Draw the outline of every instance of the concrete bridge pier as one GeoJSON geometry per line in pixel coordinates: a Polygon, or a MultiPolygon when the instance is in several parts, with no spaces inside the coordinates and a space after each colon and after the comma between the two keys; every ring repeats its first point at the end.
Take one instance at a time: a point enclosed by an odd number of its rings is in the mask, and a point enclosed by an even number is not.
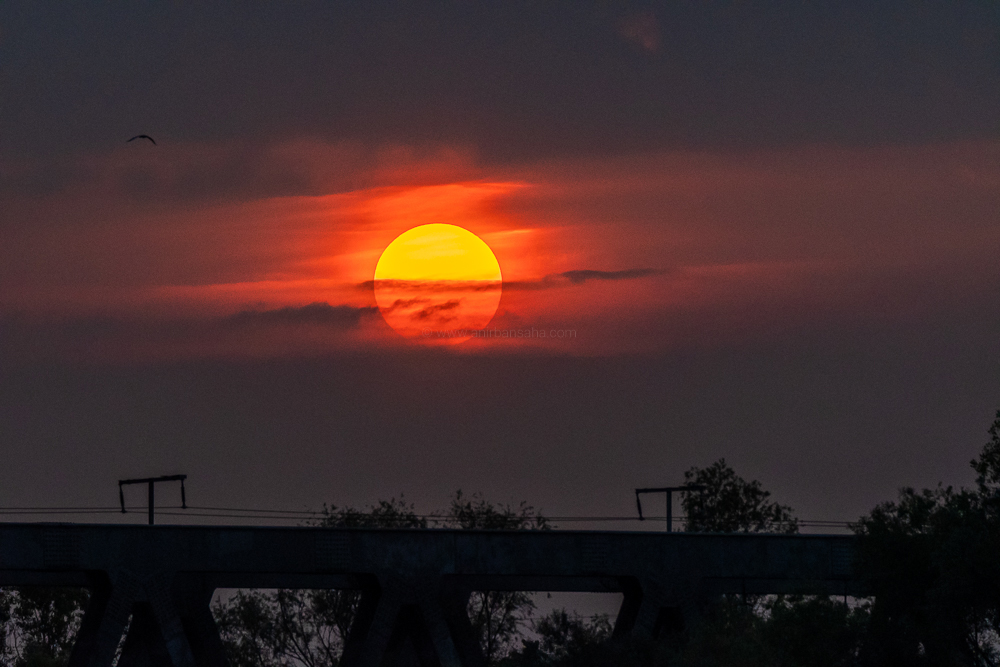
{"type": "Polygon", "coordinates": [[[452,580],[445,578],[442,584],[439,601],[441,611],[450,633],[463,667],[486,667],[486,660],[468,614],[468,607],[472,592],[470,588],[461,585],[452,580]]]}
{"type": "Polygon", "coordinates": [[[132,603],[120,586],[116,590],[105,573],[95,573],[87,577],[91,580],[89,585],[90,598],[67,667],[102,667],[112,664],[116,650],[128,623],[132,603]]]}
{"type": "Polygon", "coordinates": [[[118,667],[218,667],[226,664],[224,649],[209,607],[213,591],[196,578],[171,581],[172,575],[162,574],[142,580],[127,572],[117,572],[114,577],[95,575],[90,588],[90,599],[70,658],[69,667],[104,667],[111,665],[120,642],[123,648],[118,667]]]}
{"type": "Polygon", "coordinates": [[[345,667],[382,667],[386,665],[419,665],[423,667],[483,667],[485,664],[466,612],[470,591],[443,585],[441,576],[421,576],[408,581],[389,573],[379,573],[377,589],[363,589],[361,602],[345,647],[341,663],[345,667]]]}
{"type": "Polygon", "coordinates": [[[211,611],[211,603],[216,587],[209,583],[204,575],[188,574],[182,577],[176,577],[171,590],[183,631],[187,639],[197,667],[212,667],[223,666],[227,664],[224,646],[216,623],[211,611]]]}

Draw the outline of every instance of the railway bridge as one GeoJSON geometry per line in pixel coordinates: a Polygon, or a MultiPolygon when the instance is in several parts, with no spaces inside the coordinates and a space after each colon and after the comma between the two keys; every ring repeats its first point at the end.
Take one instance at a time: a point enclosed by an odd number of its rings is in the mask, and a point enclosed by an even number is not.
{"type": "Polygon", "coordinates": [[[780,593],[864,595],[864,588],[853,572],[853,536],[564,531],[518,531],[354,529],[304,527],[133,526],[66,524],[0,524],[0,586],[67,586],[88,588],[91,597],[70,660],[70,667],[110,667],[126,629],[120,667],[225,667],[223,646],[209,606],[217,588],[280,588],[353,589],[361,592],[359,608],[341,658],[344,667],[382,667],[417,657],[420,664],[447,667],[483,667],[484,661],[465,608],[473,590],[620,592],[624,595],[614,628],[615,636],[654,636],[664,628],[691,620],[711,597],[724,593],[780,593]]]}

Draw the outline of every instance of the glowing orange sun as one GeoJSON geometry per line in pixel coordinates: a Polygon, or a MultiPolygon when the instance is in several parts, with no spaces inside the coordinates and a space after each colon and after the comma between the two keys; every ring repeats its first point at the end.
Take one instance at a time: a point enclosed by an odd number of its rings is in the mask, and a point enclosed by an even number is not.
{"type": "Polygon", "coordinates": [[[458,226],[446,224],[427,224],[410,229],[393,240],[382,253],[375,270],[374,287],[376,301],[386,322],[402,336],[437,343],[455,343],[465,340],[488,324],[497,310],[502,290],[502,277],[499,263],[489,246],[476,235],[458,226]]]}

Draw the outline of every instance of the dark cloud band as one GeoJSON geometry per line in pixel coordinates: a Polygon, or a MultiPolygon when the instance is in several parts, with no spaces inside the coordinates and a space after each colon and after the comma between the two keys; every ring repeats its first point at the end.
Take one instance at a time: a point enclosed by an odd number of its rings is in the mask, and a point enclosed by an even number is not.
{"type": "Polygon", "coordinates": [[[615,271],[605,271],[586,269],[568,271],[556,274],[550,274],[538,281],[441,281],[371,280],[358,284],[358,288],[365,291],[372,290],[376,287],[404,291],[427,292],[478,292],[502,289],[507,290],[537,290],[581,284],[592,281],[614,281],[639,279],[665,274],[664,270],[648,268],[634,268],[615,271]]]}
{"type": "Polygon", "coordinates": [[[377,307],[357,307],[346,305],[333,305],[323,302],[315,302],[301,307],[286,307],[278,309],[261,311],[245,310],[225,318],[226,322],[233,325],[319,325],[340,328],[355,328],[360,322],[362,317],[378,312],[377,307]]]}

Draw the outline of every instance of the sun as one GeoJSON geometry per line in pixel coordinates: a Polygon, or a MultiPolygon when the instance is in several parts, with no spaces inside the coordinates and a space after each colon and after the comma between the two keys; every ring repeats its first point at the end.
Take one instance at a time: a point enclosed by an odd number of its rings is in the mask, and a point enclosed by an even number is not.
{"type": "Polygon", "coordinates": [[[502,290],[502,274],[496,256],[485,242],[474,234],[458,226],[447,224],[428,224],[412,228],[395,238],[384,250],[376,266],[374,278],[375,298],[383,318],[397,332],[404,337],[420,339],[430,343],[455,343],[469,339],[474,331],[484,329],[496,313],[502,290]]]}

